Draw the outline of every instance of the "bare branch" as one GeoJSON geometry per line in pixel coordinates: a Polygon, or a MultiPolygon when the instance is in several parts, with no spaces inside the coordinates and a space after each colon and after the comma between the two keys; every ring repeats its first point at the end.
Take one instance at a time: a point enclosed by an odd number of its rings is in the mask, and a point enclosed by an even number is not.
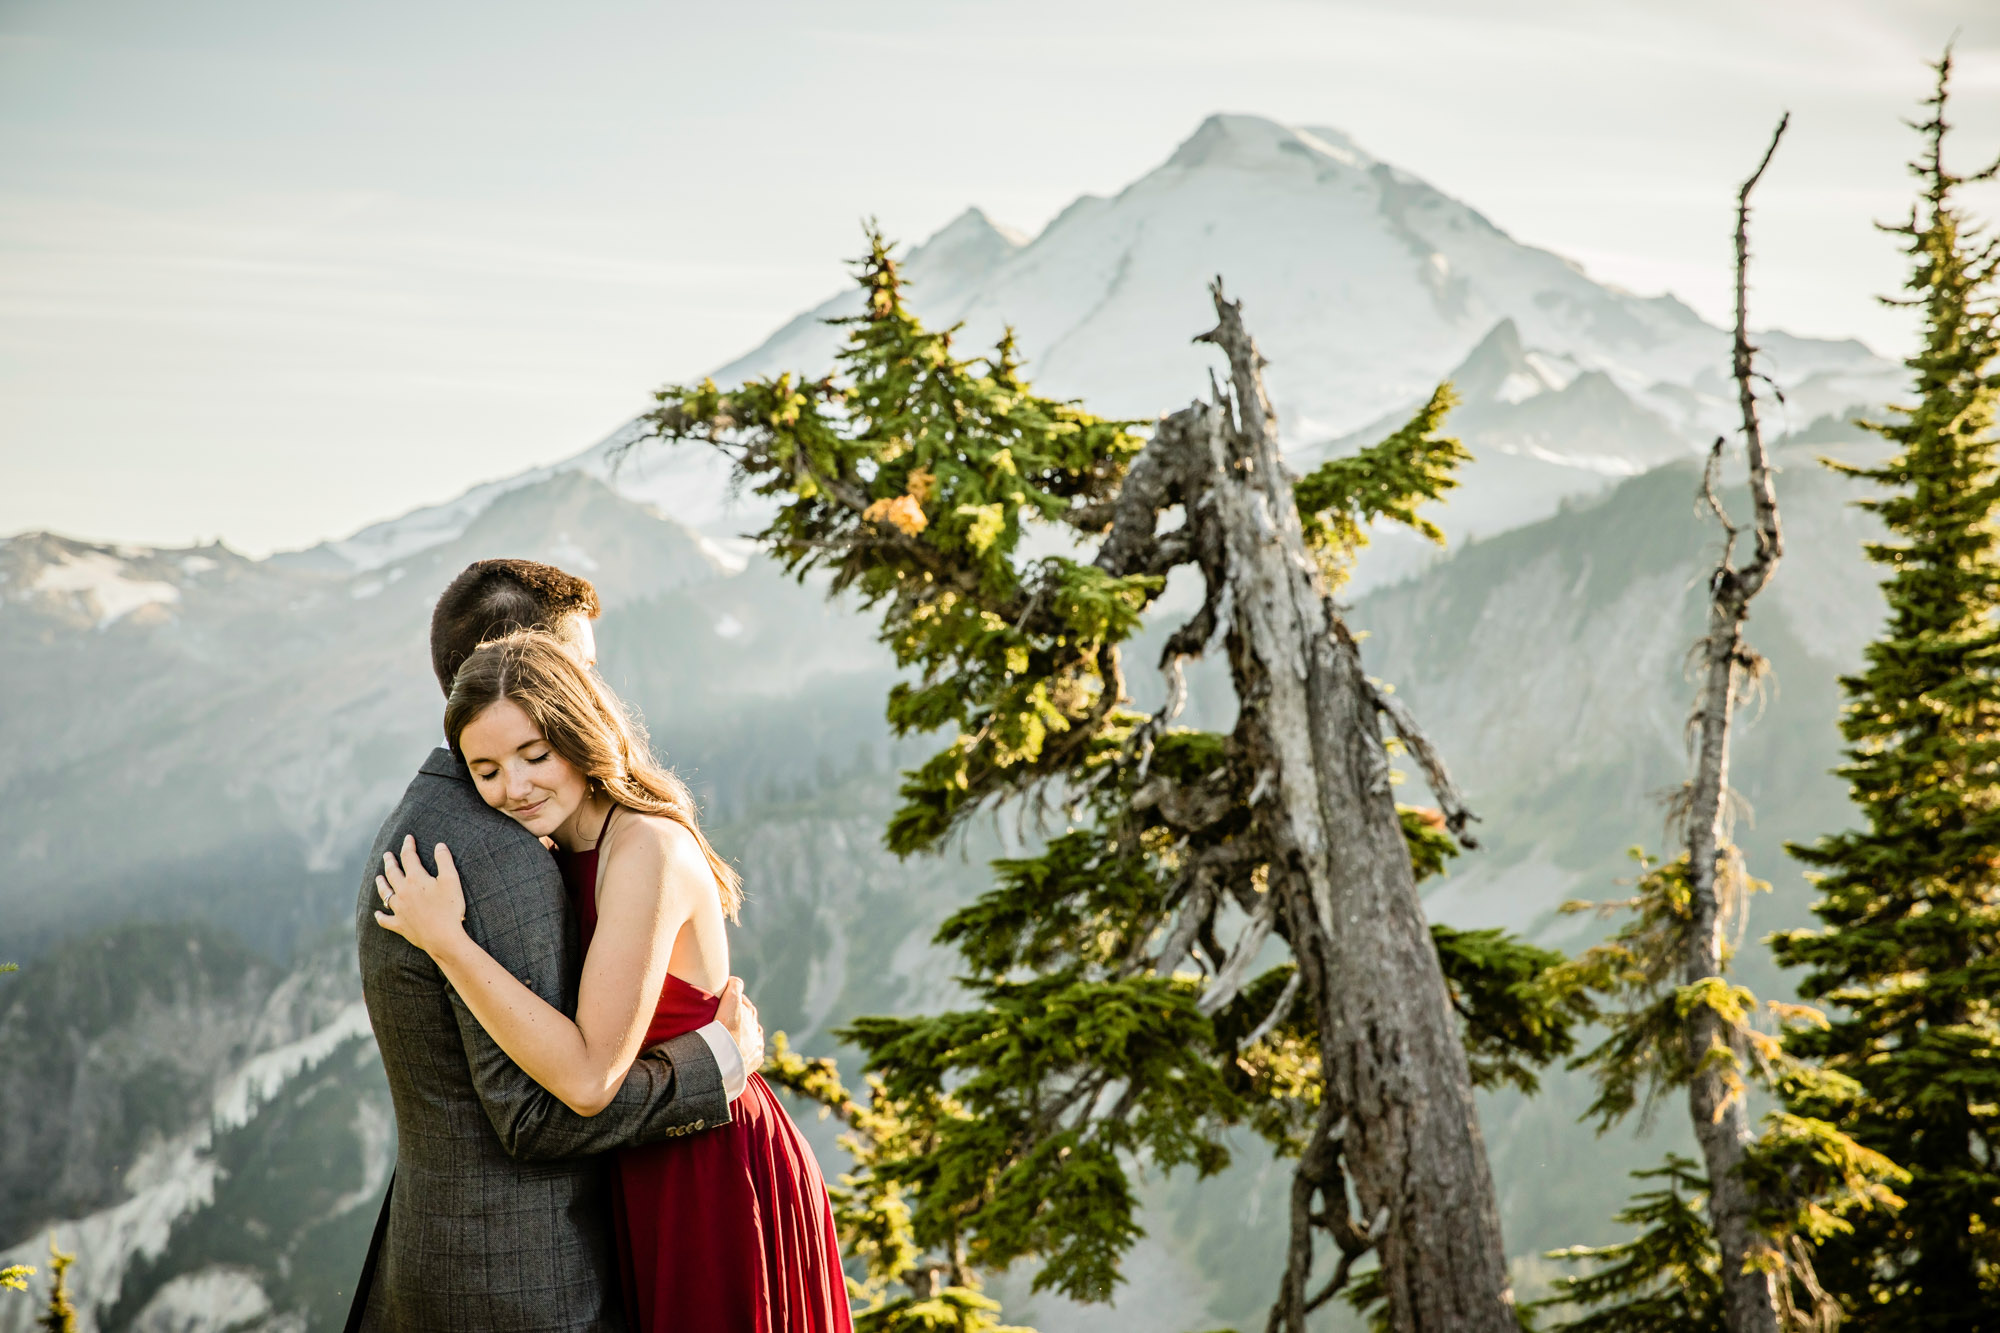
{"type": "Polygon", "coordinates": [[[1476,849],[1479,843],[1467,832],[1467,825],[1479,818],[1466,805],[1463,795],[1451,777],[1442,757],[1404,704],[1377,683],[1369,681],[1369,690],[1376,709],[1387,715],[1396,733],[1424,771],[1427,781],[1443,812],[1447,828],[1465,849],[1476,849]]]}
{"type": "Polygon", "coordinates": [[[1224,352],[1231,364],[1231,401],[1218,404],[1225,407],[1234,406],[1237,418],[1235,426],[1246,454],[1277,446],[1277,426],[1275,413],[1265,391],[1261,371],[1268,364],[1242,322],[1241,303],[1227,300],[1220,275],[1211,282],[1211,294],[1218,316],[1218,326],[1193,340],[1213,344],[1224,352]]]}
{"type": "Polygon", "coordinates": [[[1216,904],[1217,890],[1213,882],[1203,878],[1197,878],[1165,943],[1153,960],[1152,971],[1168,973],[1185,958],[1194,944],[1204,921],[1216,904]]]}
{"type": "Polygon", "coordinates": [[[1745,602],[1761,587],[1782,554],[1782,535],[1766,452],[1758,420],[1754,389],[1753,347],[1749,341],[1747,297],[1749,201],[1751,193],[1767,169],[1789,123],[1789,112],[1783,114],[1757,167],[1738,192],[1735,237],[1735,320],[1732,367],[1736,381],[1750,478],[1749,483],[1755,510],[1756,552],[1750,564],[1738,571],[1735,580],[1745,602]]]}
{"type": "Polygon", "coordinates": [[[1279,894],[1268,890],[1255,914],[1197,1004],[1200,1013],[1211,1017],[1234,1000],[1245,982],[1259,952],[1269,937],[1277,915],[1279,894]]]}
{"type": "Polygon", "coordinates": [[[1182,411],[1161,419],[1152,440],[1130,466],[1112,510],[1110,528],[1099,549],[1095,564],[1113,575],[1164,572],[1162,548],[1170,544],[1177,549],[1185,545],[1185,538],[1176,543],[1164,543],[1155,537],[1161,512],[1176,502],[1181,490],[1182,455],[1187,451],[1188,411],[1182,411]]]}
{"type": "Polygon", "coordinates": [[[1152,956],[1148,971],[1168,973],[1188,954],[1220,903],[1223,887],[1233,874],[1246,874],[1256,865],[1267,858],[1267,850],[1256,836],[1239,836],[1203,847],[1188,857],[1168,898],[1182,897],[1181,912],[1160,951],[1152,956]]]}
{"type": "Polygon", "coordinates": [[[1244,1049],[1255,1045],[1266,1037],[1290,1010],[1302,985],[1302,974],[1295,970],[1273,1007],[1263,1020],[1240,1041],[1237,1049],[1244,1049]]]}
{"type": "MultiPolygon", "coordinates": [[[[1726,437],[1718,435],[1711,448],[1704,467],[1699,499],[1709,508],[1725,531],[1729,540],[1733,540],[1739,529],[1730,519],[1716,492],[1716,483],[1719,475],[1722,455],[1726,445],[1726,437]]],[[[1722,563],[1727,565],[1728,559],[1726,552],[1722,563]]]]}

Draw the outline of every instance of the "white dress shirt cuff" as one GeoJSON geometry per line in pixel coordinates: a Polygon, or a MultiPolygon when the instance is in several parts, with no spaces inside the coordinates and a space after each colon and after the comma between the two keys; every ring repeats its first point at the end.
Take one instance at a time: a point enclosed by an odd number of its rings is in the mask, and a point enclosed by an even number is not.
{"type": "Polygon", "coordinates": [[[747,1088],[747,1073],[740,1050],[724,1025],[716,1020],[696,1030],[710,1048],[720,1069],[722,1082],[728,1101],[735,1102],[747,1088]]]}

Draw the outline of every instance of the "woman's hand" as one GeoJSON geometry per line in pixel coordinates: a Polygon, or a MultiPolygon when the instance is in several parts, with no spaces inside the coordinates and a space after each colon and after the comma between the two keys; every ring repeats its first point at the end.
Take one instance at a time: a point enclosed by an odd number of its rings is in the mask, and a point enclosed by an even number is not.
{"type": "Polygon", "coordinates": [[[413,836],[406,835],[400,854],[384,854],[383,874],[376,876],[377,889],[386,910],[374,913],[377,923],[433,956],[464,936],[465,899],[449,848],[441,843],[435,847],[436,876],[425,872],[413,836]]]}

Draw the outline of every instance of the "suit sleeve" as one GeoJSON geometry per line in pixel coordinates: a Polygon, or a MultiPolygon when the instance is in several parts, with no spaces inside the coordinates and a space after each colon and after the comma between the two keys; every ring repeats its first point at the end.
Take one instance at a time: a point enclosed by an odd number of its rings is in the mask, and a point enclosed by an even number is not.
{"type": "MultiPolygon", "coordinates": [[[[446,986],[477,1094],[507,1153],[521,1160],[559,1159],[678,1136],[729,1123],[730,1111],[718,1062],[699,1033],[686,1033],[636,1060],[614,1100],[594,1117],[580,1116],[528,1076],[493,1040],[454,989],[446,986]]],[[[564,964],[570,929],[558,870],[541,847],[523,837],[453,851],[467,898],[466,926],[471,937],[540,997],[570,1014],[575,997],[563,989],[564,964]]]]}

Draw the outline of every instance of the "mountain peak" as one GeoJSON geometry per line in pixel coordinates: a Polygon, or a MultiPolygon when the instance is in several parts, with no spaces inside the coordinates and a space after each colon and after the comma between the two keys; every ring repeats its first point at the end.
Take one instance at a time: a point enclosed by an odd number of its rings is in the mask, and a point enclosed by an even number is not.
{"type": "Polygon", "coordinates": [[[970,205],[924,243],[928,245],[940,242],[963,243],[974,241],[989,241],[996,238],[1010,247],[1018,248],[1028,243],[1028,237],[1017,229],[996,223],[979,207],[970,205]]]}
{"type": "Polygon", "coordinates": [[[1026,245],[1029,239],[1016,230],[995,223],[977,206],[967,208],[949,223],[910,251],[906,265],[919,276],[927,271],[966,274],[983,274],[992,270],[1026,245]]]}
{"type": "Polygon", "coordinates": [[[1477,400],[1495,396],[1508,378],[1529,370],[1516,322],[1509,316],[1500,320],[1453,371],[1450,377],[1462,400],[1477,400]]]}
{"type": "Polygon", "coordinates": [[[1206,118],[1193,134],[1178,147],[1166,165],[1186,169],[1218,167],[1267,168],[1301,160],[1312,161],[1317,165],[1364,169],[1374,164],[1372,157],[1360,150],[1342,130],[1292,127],[1264,117],[1238,113],[1215,113],[1206,118]]]}
{"type": "Polygon", "coordinates": [[[1516,405],[1543,394],[1563,391],[1579,380],[1583,368],[1571,356],[1525,346],[1514,318],[1508,317],[1497,322],[1448,377],[1467,409],[1482,405],[1516,405]]]}

